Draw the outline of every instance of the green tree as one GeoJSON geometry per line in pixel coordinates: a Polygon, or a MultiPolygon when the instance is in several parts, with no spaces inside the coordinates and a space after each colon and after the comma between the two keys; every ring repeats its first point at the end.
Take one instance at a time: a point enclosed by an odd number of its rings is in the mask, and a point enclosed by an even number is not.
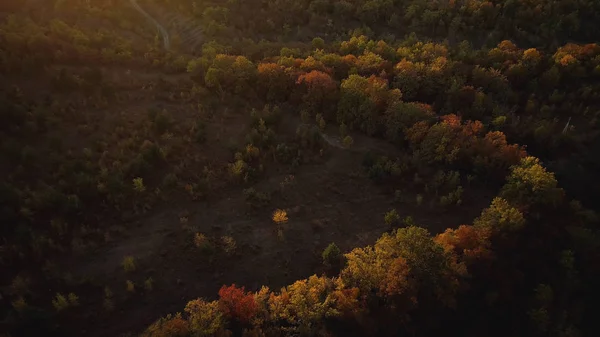
{"type": "Polygon", "coordinates": [[[334,243],[330,243],[323,251],[322,255],[323,263],[326,266],[333,266],[337,265],[340,261],[341,256],[341,252],[337,245],[334,243]]]}
{"type": "Polygon", "coordinates": [[[312,45],[313,49],[324,49],[325,47],[325,42],[322,38],[318,37],[315,37],[312,41],[312,45]]]}

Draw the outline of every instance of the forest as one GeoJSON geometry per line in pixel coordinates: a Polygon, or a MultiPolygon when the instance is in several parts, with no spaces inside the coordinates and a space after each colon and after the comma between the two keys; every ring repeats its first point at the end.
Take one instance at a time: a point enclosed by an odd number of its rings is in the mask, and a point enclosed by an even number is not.
{"type": "Polygon", "coordinates": [[[598,330],[593,307],[600,299],[600,179],[600,20],[600,2],[593,0],[37,0],[1,0],[0,13],[0,337],[54,336],[58,337],[341,336],[492,336],[586,337],[598,330]]]}

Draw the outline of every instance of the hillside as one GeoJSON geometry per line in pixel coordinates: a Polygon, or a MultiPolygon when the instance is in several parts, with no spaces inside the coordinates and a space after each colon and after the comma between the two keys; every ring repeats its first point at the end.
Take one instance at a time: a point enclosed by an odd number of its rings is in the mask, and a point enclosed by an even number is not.
{"type": "Polygon", "coordinates": [[[600,295],[594,284],[599,278],[600,238],[598,233],[600,78],[600,37],[594,25],[600,17],[600,6],[594,1],[508,1],[284,0],[270,1],[91,0],[11,1],[0,3],[0,222],[0,336],[434,336],[446,333],[463,336],[586,336],[594,334],[593,306],[600,295]]]}

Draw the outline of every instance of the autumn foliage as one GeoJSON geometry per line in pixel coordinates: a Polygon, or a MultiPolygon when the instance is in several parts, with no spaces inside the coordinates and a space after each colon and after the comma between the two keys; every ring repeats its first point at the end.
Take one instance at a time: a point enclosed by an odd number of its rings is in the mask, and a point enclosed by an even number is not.
{"type": "Polygon", "coordinates": [[[234,319],[242,323],[248,323],[256,315],[257,307],[253,294],[245,292],[244,287],[239,288],[234,285],[228,286],[230,287],[224,286],[219,290],[219,307],[226,316],[234,319]]]}

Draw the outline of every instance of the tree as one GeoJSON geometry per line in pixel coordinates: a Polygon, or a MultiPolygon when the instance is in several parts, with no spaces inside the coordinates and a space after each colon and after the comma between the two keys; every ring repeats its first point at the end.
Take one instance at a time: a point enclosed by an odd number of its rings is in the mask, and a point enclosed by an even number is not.
{"type": "Polygon", "coordinates": [[[382,128],[380,116],[387,106],[400,99],[401,95],[397,92],[393,90],[389,90],[387,80],[374,76],[367,78],[356,75],[350,75],[347,79],[343,80],[341,86],[340,98],[338,106],[337,117],[338,124],[345,123],[351,129],[357,128],[365,132],[370,135],[377,133],[382,128]]]}
{"type": "Polygon", "coordinates": [[[323,264],[327,266],[333,266],[338,264],[340,260],[341,255],[341,251],[335,243],[330,243],[323,251],[322,256],[323,264]]]}
{"type": "Polygon", "coordinates": [[[325,42],[322,38],[318,37],[313,38],[311,45],[312,44],[313,49],[324,49],[325,47],[325,42]]]}
{"type": "Polygon", "coordinates": [[[462,225],[455,229],[447,228],[445,232],[437,235],[434,240],[448,251],[450,251],[458,256],[460,259],[468,264],[476,263],[480,260],[491,257],[492,253],[491,249],[490,236],[491,231],[489,227],[485,226],[476,226],[462,225]]]}
{"type": "Polygon", "coordinates": [[[184,337],[189,335],[189,324],[186,320],[182,318],[180,314],[172,315],[170,314],[165,317],[158,320],[150,326],[142,333],[142,337],[184,337]]]}
{"type": "Polygon", "coordinates": [[[404,300],[396,299],[407,305],[406,299],[414,298],[419,292],[424,298],[436,298],[446,304],[452,304],[458,283],[458,277],[462,271],[457,269],[453,269],[452,258],[446,251],[431,238],[427,230],[418,227],[410,226],[395,231],[391,234],[384,234],[376,243],[374,247],[358,248],[346,254],[347,264],[340,274],[345,284],[359,288],[363,294],[367,294],[374,290],[381,296],[397,296],[401,295],[404,300]]]}
{"type": "Polygon", "coordinates": [[[545,205],[556,205],[562,201],[564,196],[564,192],[561,188],[557,187],[557,182],[553,173],[547,171],[540,163],[539,159],[531,156],[522,159],[519,164],[512,167],[511,172],[506,183],[500,192],[500,196],[516,204],[524,206],[545,205]]]}
{"type": "Polygon", "coordinates": [[[225,319],[223,313],[219,308],[219,304],[217,301],[207,302],[201,299],[189,301],[185,308],[185,312],[188,314],[189,330],[198,336],[221,336],[223,337],[228,335],[228,332],[225,327],[225,319]]]}
{"type": "Polygon", "coordinates": [[[285,67],[274,63],[262,63],[258,65],[257,80],[259,91],[263,97],[264,97],[269,101],[285,101],[294,82],[291,76],[286,72],[285,67]]]}
{"type": "Polygon", "coordinates": [[[339,316],[339,312],[336,308],[334,298],[332,293],[335,288],[335,284],[331,278],[313,276],[306,279],[297,281],[288,287],[282,288],[280,294],[271,294],[268,301],[270,312],[274,320],[282,320],[291,325],[294,332],[306,335],[320,335],[320,331],[324,329],[325,318],[339,316]]]}
{"type": "Polygon", "coordinates": [[[288,221],[287,212],[284,210],[278,209],[273,212],[272,219],[276,224],[280,225],[285,223],[288,221]]]}
{"type": "Polygon", "coordinates": [[[235,319],[244,324],[249,323],[252,318],[256,315],[257,307],[253,294],[244,292],[244,287],[238,288],[233,284],[230,287],[222,286],[218,293],[220,297],[218,302],[220,310],[228,317],[235,319]]]}
{"type": "Polygon", "coordinates": [[[483,210],[481,216],[474,221],[475,226],[486,227],[494,231],[514,231],[519,229],[525,225],[525,219],[522,213],[517,209],[513,207],[504,199],[496,197],[494,199],[489,207],[483,210]]]}
{"type": "Polygon", "coordinates": [[[337,85],[330,75],[318,70],[313,70],[306,74],[299,76],[296,83],[304,87],[304,93],[303,100],[306,106],[314,113],[323,113],[327,116],[330,115],[334,108],[337,98],[337,85]]]}

